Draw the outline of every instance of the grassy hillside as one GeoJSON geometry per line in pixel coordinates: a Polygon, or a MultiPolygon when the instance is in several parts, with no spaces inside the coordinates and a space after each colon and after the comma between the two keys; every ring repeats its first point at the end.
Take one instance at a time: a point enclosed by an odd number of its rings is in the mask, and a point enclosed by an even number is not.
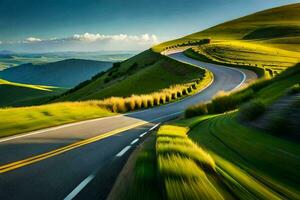
{"type": "MultiPolygon", "coordinates": [[[[203,39],[208,38],[212,39],[213,41],[218,40],[242,40],[251,43],[259,44],[271,47],[292,51],[300,52],[300,4],[293,4],[263,11],[230,21],[190,35],[154,46],[153,50],[157,52],[164,51],[167,47],[186,44],[185,45],[191,44],[203,39]]],[[[190,45],[194,47],[199,45],[190,45]]],[[[279,51],[275,49],[274,52],[279,51]]]]}
{"type": "Polygon", "coordinates": [[[247,16],[223,23],[200,32],[194,33],[179,39],[160,44],[153,48],[160,52],[163,48],[172,44],[188,42],[189,41],[194,41],[205,38],[210,38],[214,40],[243,40],[259,42],[270,45],[272,45],[289,50],[296,50],[300,51],[300,24],[299,26],[300,20],[300,3],[270,9],[255,13],[247,16]]]}
{"type": "Polygon", "coordinates": [[[294,66],[296,64],[300,61],[300,52],[289,51],[264,45],[257,43],[233,40],[228,41],[216,41],[189,49],[185,51],[186,55],[203,61],[210,62],[232,66],[244,67],[249,69],[256,70],[261,69],[267,77],[272,77],[278,74],[288,67],[294,66]]]}
{"type": "Polygon", "coordinates": [[[153,52],[148,50],[123,62],[114,64],[114,67],[110,69],[105,73],[101,73],[98,78],[81,87],[74,91],[69,92],[57,99],[57,101],[76,100],[101,99],[113,96],[125,97],[130,96],[133,94],[145,94],[154,92],[164,88],[170,87],[171,85],[188,83],[195,79],[202,77],[204,73],[204,70],[196,67],[181,63],[153,52]]]}
{"type": "Polygon", "coordinates": [[[66,89],[48,86],[34,85],[24,84],[6,81],[7,80],[0,79],[0,106],[22,106],[40,104],[45,102],[54,96],[62,93],[67,90],[66,89]]]}
{"type": "Polygon", "coordinates": [[[186,38],[195,39],[201,37],[210,37],[214,39],[245,39],[249,40],[256,39],[262,39],[266,40],[274,38],[282,38],[295,37],[299,36],[299,25],[300,15],[299,11],[300,7],[300,4],[290,4],[292,5],[283,6],[266,10],[259,12],[237,19],[215,26],[204,31],[192,34],[185,37],[186,38]]]}
{"type": "Polygon", "coordinates": [[[90,119],[114,115],[115,114],[105,109],[100,107],[97,103],[93,102],[75,102],[71,103],[64,103],[50,104],[39,106],[34,106],[15,108],[0,109],[0,137],[3,137],[15,134],[21,133],[63,124],[73,122],[90,119]]]}
{"type": "Polygon", "coordinates": [[[97,61],[77,59],[68,59],[62,61],[40,64],[24,64],[6,69],[0,72],[0,77],[6,80],[23,83],[30,84],[34,84],[54,86],[61,87],[73,87],[81,82],[86,80],[90,78],[101,71],[105,71],[111,67],[113,63],[107,62],[97,61]]]}

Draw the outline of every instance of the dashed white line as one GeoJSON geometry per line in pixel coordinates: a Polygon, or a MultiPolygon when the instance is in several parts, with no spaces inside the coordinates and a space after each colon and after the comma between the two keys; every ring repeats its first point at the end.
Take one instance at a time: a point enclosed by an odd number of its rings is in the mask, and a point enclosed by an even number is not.
{"type": "Polygon", "coordinates": [[[140,140],[138,138],[134,140],[131,142],[131,146],[132,145],[140,140]]]}
{"type": "Polygon", "coordinates": [[[160,125],[160,123],[157,124],[148,130],[151,131],[156,128],[156,127],[160,125]]]}
{"type": "Polygon", "coordinates": [[[148,131],[143,133],[138,137],[142,137],[148,133],[148,131]]]}
{"type": "MultiPolygon", "coordinates": [[[[80,183],[68,196],[63,199],[66,200],[71,200],[75,198],[78,193],[79,195],[79,193],[90,181],[94,179],[95,175],[93,174],[89,176],[80,183]]],[[[135,138],[129,145],[125,147],[117,154],[116,153],[116,157],[120,157],[124,155],[132,146],[130,145],[132,145],[139,141],[139,138],[135,138]]],[[[139,137],[143,137],[146,134],[154,129],[161,124],[159,123],[152,127],[147,131],[141,134],[139,137]]]]}
{"type": "Polygon", "coordinates": [[[93,178],[94,180],[95,175],[93,174],[89,176],[80,183],[68,196],[63,199],[66,200],[70,200],[74,199],[74,197],[89,183],[93,178]]]}
{"type": "Polygon", "coordinates": [[[116,157],[120,157],[126,153],[131,147],[132,146],[127,146],[121,150],[116,156],[116,157]]]}

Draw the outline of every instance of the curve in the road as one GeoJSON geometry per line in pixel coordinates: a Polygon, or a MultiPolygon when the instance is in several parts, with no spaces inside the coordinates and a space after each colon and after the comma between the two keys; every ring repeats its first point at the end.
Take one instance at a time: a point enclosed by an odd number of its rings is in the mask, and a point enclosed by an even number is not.
{"type": "Polygon", "coordinates": [[[95,189],[98,193],[100,199],[105,197],[105,192],[109,191],[109,187],[120,170],[132,148],[128,148],[121,156],[115,156],[119,153],[129,144],[134,143],[130,147],[136,145],[137,138],[142,138],[154,124],[160,123],[180,115],[184,109],[193,104],[211,99],[219,90],[229,91],[238,87],[256,77],[254,71],[235,69],[208,63],[203,63],[187,57],[181,52],[169,55],[169,57],[177,60],[206,68],[214,73],[214,81],[208,88],[197,94],[186,98],[180,101],[151,109],[105,118],[90,120],[82,122],[70,124],[13,137],[7,138],[0,140],[0,168],[6,165],[34,157],[79,143],[97,137],[101,138],[90,143],[73,148],[45,159],[37,160],[37,162],[19,166],[0,174],[0,199],[61,199],[66,197],[74,191],[80,183],[92,174],[96,172],[103,175],[99,178],[99,182],[106,182],[105,187],[95,189]],[[120,131],[105,137],[100,136],[119,129],[120,131]],[[126,127],[134,126],[136,124],[140,126],[123,130],[126,127]],[[107,180],[103,177],[108,177],[107,180]]]}

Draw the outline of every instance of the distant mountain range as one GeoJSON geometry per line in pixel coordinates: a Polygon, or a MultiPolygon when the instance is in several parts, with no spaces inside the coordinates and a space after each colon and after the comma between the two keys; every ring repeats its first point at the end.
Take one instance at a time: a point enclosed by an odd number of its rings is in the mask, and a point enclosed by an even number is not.
{"type": "Polygon", "coordinates": [[[8,68],[0,72],[0,76],[1,78],[9,81],[28,84],[53,86],[70,88],[90,78],[96,74],[100,72],[105,71],[112,66],[112,62],[96,61],[91,60],[75,59],[68,59],[60,61],[50,63],[40,64],[31,64],[33,63],[19,65],[19,66],[8,68]]]}

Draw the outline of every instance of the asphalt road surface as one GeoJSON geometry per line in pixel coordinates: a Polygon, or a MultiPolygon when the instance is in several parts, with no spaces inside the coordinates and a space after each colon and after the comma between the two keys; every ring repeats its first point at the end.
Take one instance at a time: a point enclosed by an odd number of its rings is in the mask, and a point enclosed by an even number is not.
{"type": "Polygon", "coordinates": [[[206,68],[213,72],[214,76],[214,81],[208,88],[197,94],[177,102],[154,108],[122,115],[85,121],[42,130],[20,135],[0,139],[0,200],[23,199],[40,199],[44,200],[51,199],[55,200],[66,199],[105,199],[109,192],[117,176],[121,170],[134,147],[146,137],[150,130],[155,128],[157,124],[171,119],[181,115],[186,107],[193,104],[211,99],[219,90],[230,91],[257,77],[254,72],[247,70],[236,69],[200,62],[187,57],[180,52],[169,55],[171,58],[206,68]]]}

